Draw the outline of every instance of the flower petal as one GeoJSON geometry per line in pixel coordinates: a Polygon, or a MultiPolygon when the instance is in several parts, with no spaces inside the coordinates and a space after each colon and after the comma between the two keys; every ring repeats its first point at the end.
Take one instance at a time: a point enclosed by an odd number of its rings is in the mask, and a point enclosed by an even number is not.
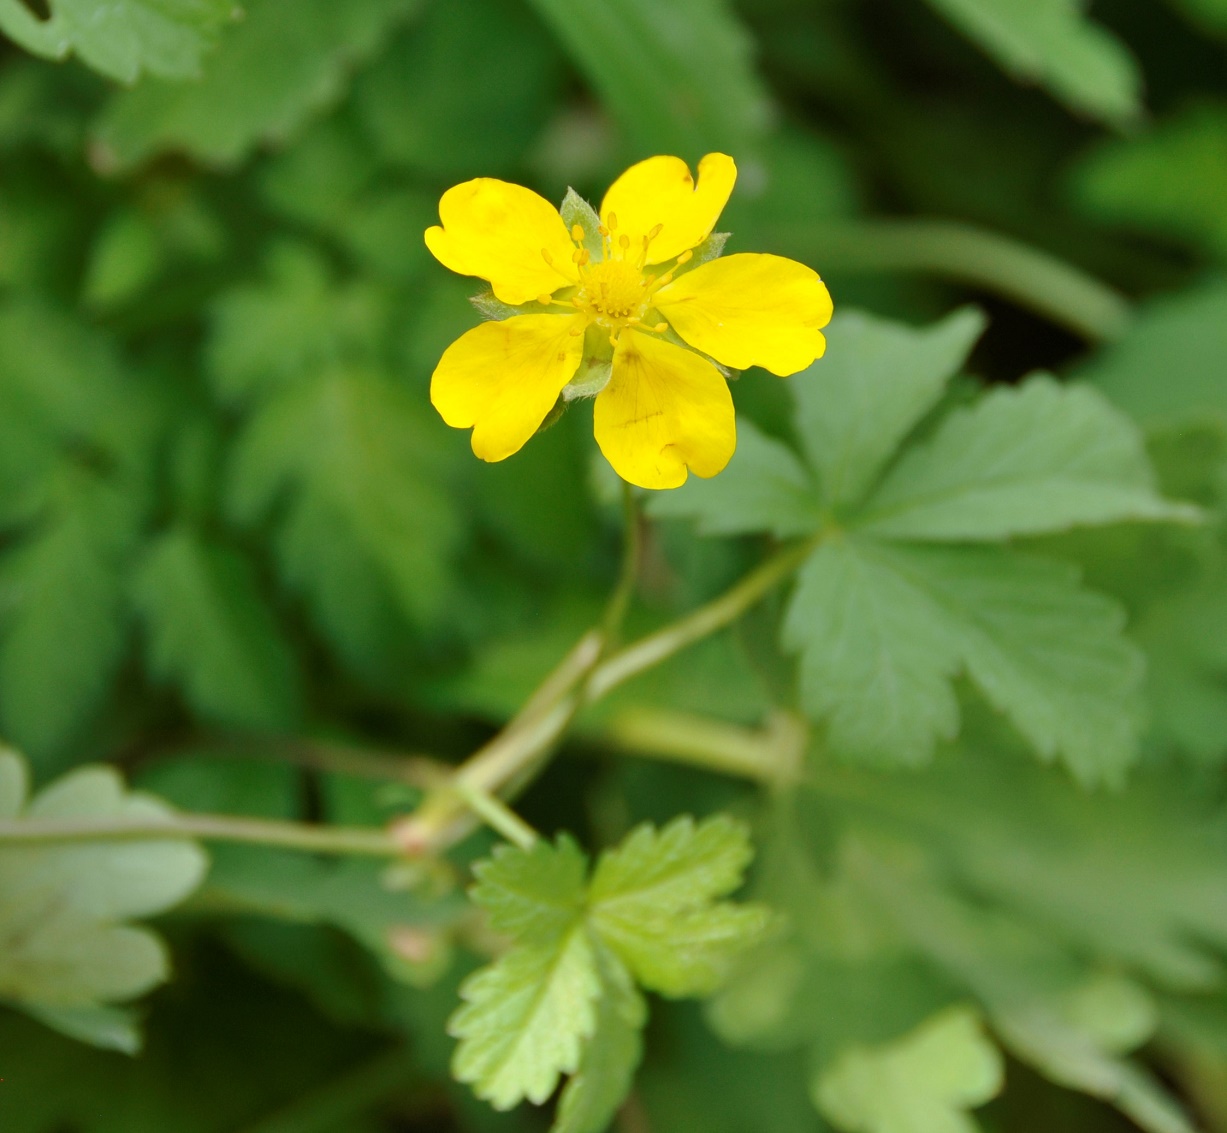
{"type": "Polygon", "coordinates": [[[627,235],[631,241],[631,249],[637,253],[644,238],[657,224],[663,227],[650,245],[646,262],[652,264],[664,262],[701,243],[711,232],[732,192],[737,173],[733,159],[721,153],[710,153],[700,161],[697,187],[685,161],[673,156],[656,156],[637,163],[621,175],[608,190],[600,209],[601,220],[607,224],[610,212],[617,214],[616,236],[627,235]]]}
{"type": "Polygon", "coordinates": [[[825,338],[820,329],[828,324],[833,310],[830,295],[817,273],[796,261],[768,254],[738,254],[708,262],[681,276],[655,294],[655,306],[684,341],[735,370],[758,365],[782,377],[804,369],[825,352],[825,338]]]}
{"type": "Polygon", "coordinates": [[[571,257],[575,249],[559,213],[548,201],[525,187],[491,178],[479,178],[451,187],[441,197],[439,210],[442,226],[430,227],[425,234],[426,246],[442,264],[458,274],[478,276],[489,281],[497,298],[511,305],[521,305],[576,281],[579,276],[571,257]],[[551,268],[543,251],[554,261],[551,268]]]}
{"type": "Polygon", "coordinates": [[[686,349],[644,334],[625,329],[618,338],[611,381],[595,399],[594,420],[596,440],[606,458],[623,479],[642,488],[677,488],[687,479],[687,468],[702,477],[712,477],[723,469],[733,454],[736,442],[734,406],[725,379],[711,363],[686,349]]]}
{"type": "Polygon", "coordinates": [[[474,453],[485,461],[499,461],[515,453],[530,439],[554,405],[563,387],[576,372],[583,355],[583,335],[571,333],[576,321],[564,315],[524,315],[482,324],[460,336],[444,353],[432,376],[430,400],[448,425],[458,428],[473,428],[471,443],[474,453]]]}

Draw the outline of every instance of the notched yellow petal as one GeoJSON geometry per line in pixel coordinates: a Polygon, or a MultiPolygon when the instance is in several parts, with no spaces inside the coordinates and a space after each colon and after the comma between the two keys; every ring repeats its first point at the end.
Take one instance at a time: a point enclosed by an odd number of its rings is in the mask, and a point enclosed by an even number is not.
{"type": "Polygon", "coordinates": [[[618,339],[610,382],[595,400],[594,423],[596,440],[606,458],[624,480],[646,489],[676,488],[685,482],[689,470],[706,479],[723,470],[736,447],[735,415],[732,399],[725,379],[711,363],[688,350],[639,332],[624,330],[618,339]]]}
{"type": "Polygon", "coordinates": [[[825,338],[821,331],[831,319],[832,303],[828,290],[816,272],[796,261],[768,254],[738,254],[711,261],[681,276],[655,294],[654,304],[683,340],[721,363],[739,370],[758,365],[782,377],[801,371],[825,352],[825,338]]]}
{"type": "Polygon", "coordinates": [[[566,315],[520,315],[496,322],[486,322],[465,333],[445,351],[431,379],[431,402],[449,426],[473,429],[471,443],[474,453],[485,461],[499,461],[515,453],[530,439],[553,407],[561,391],[578,369],[583,353],[583,335],[574,333],[577,320],[566,315]]]}
{"type": "Polygon", "coordinates": [[[650,240],[646,260],[649,265],[664,262],[701,243],[712,231],[733,190],[737,174],[734,160],[721,152],[705,155],[699,164],[697,185],[685,161],[673,156],[655,156],[640,162],[626,170],[609,189],[601,205],[600,214],[605,226],[612,228],[611,215],[616,218],[616,232],[629,238],[629,248],[637,252],[646,237],[659,225],[659,231],[650,240]]]}
{"type": "Polygon", "coordinates": [[[511,305],[521,305],[575,282],[579,275],[571,258],[574,248],[560,214],[548,201],[525,187],[491,178],[478,178],[447,189],[440,201],[439,212],[442,225],[429,228],[424,235],[427,247],[442,264],[458,274],[477,276],[488,281],[498,299],[511,305]]]}

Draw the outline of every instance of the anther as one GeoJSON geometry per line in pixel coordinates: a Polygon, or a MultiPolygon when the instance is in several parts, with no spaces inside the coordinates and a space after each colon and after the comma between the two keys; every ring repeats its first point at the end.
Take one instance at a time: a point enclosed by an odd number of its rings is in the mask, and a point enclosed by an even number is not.
{"type": "Polygon", "coordinates": [[[693,250],[686,250],[677,257],[677,265],[679,266],[688,262],[693,256],[693,250]]]}
{"type": "Polygon", "coordinates": [[[612,232],[617,228],[618,224],[616,213],[610,212],[606,218],[606,225],[609,231],[612,232]]]}
{"type": "Polygon", "coordinates": [[[662,321],[651,328],[654,333],[662,333],[669,328],[667,322],[662,321]]]}
{"type": "Polygon", "coordinates": [[[554,266],[553,258],[548,249],[542,248],[541,253],[544,260],[550,267],[554,266]]]}
{"type": "Polygon", "coordinates": [[[629,236],[625,234],[619,235],[619,245],[624,251],[629,248],[631,242],[629,236]]]}
{"type": "Polygon", "coordinates": [[[583,227],[577,223],[571,228],[571,235],[574,242],[578,243],[582,243],[585,235],[583,227]]]}
{"type": "Polygon", "coordinates": [[[657,237],[663,229],[663,224],[658,223],[650,230],[645,238],[645,243],[649,243],[657,237]]]}
{"type": "Polygon", "coordinates": [[[603,223],[598,226],[598,232],[600,236],[604,237],[608,237],[610,234],[610,230],[603,223]]]}
{"type": "Polygon", "coordinates": [[[577,265],[583,263],[583,258],[586,254],[586,251],[582,249],[578,249],[573,252],[571,257],[573,262],[577,265]]]}
{"type": "Polygon", "coordinates": [[[536,301],[541,304],[547,306],[552,304],[552,296],[547,293],[543,293],[538,296],[536,301]]]}

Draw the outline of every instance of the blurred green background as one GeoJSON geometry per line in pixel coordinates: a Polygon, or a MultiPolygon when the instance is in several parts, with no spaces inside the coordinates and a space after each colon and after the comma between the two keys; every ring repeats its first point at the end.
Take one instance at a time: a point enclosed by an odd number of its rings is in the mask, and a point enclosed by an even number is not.
{"type": "MultiPolygon", "coordinates": [[[[243,0],[240,13],[215,0],[0,0],[0,119],[0,733],[29,757],[38,781],[102,759],[187,809],[375,824],[413,802],[409,789],[372,785],[361,762],[391,751],[460,759],[493,732],[597,613],[618,569],[618,487],[593,446],[588,403],[579,403],[510,461],[485,466],[429,408],[429,376],[443,348],[477,320],[467,298],[479,288],[431,261],[422,240],[444,188],[475,175],[513,179],[558,202],[569,185],[594,202],[623,167],[652,153],[735,155],[741,179],[722,222],[733,251],[771,251],[810,263],[827,281],[837,306],[923,324],[971,301],[991,317],[969,369],[987,382],[1013,382],[1037,368],[1097,381],[1144,429],[1166,490],[1210,508],[1209,527],[1168,537],[1128,530],[1048,540],[1126,607],[1150,663],[1143,791],[1085,805],[1075,789],[939,777],[877,784],[928,848],[971,828],[985,798],[1027,817],[997,863],[1001,876],[1071,860],[1089,872],[1064,905],[1088,908],[1071,952],[1114,978],[1131,932],[1206,955],[1216,973],[1227,941],[1227,853],[1220,811],[1227,744],[1227,588],[1216,519],[1227,475],[1227,2],[1218,0],[977,0],[243,0]],[[1088,906],[1106,889],[1115,894],[1112,916],[1088,906]],[[1205,843],[1179,839],[1208,813],[1205,843]]],[[[0,1130],[15,1133],[366,1133],[546,1129],[539,1112],[496,1114],[448,1079],[445,1021],[474,950],[459,871],[491,842],[479,835],[430,881],[444,897],[389,897],[367,867],[221,846],[207,887],[161,925],[172,944],[174,980],[148,1000],[143,1055],[98,1051],[0,1008],[0,1130]]],[[[758,725],[790,678],[768,640],[780,608],[773,604],[641,680],[589,718],[523,806],[535,825],[606,845],[641,819],[757,806],[752,788],[710,774],[619,755],[605,727],[620,708],[651,706],[758,725]]],[[[715,1037],[695,1005],[655,1005],[642,1074],[619,1133],[798,1133],[828,1128],[807,1096],[808,1039],[738,1050],[715,1037]]],[[[1227,1130],[1227,1002],[1215,978],[1167,981],[1157,960],[1143,1062],[1205,1129],[1227,1130]]],[[[651,526],[632,628],[645,631],[719,593],[760,557],[760,542],[707,539],[668,519],[651,526]]],[[[1136,1127],[1115,1108],[1010,1059],[1005,1092],[975,1119],[989,1133],[1107,1133],[1136,1127]]],[[[814,1012],[885,1021],[911,985],[869,964],[814,1012]]],[[[755,370],[733,384],[738,412],[772,437],[792,436],[788,386],[755,370]]],[[[969,1117],[919,1096],[906,1121],[868,1133],[966,1133],[969,1117]]],[[[1135,1099],[1122,1107],[1156,1133],[1186,1128],[1135,1099]]],[[[835,822],[817,802],[802,817],[817,848],[835,822]]],[[[1036,898],[1026,923],[1041,936],[1062,918],[1036,898]]],[[[963,943],[991,967],[994,944],[963,943]]],[[[950,853],[980,860],[972,836],[950,853]]]]}

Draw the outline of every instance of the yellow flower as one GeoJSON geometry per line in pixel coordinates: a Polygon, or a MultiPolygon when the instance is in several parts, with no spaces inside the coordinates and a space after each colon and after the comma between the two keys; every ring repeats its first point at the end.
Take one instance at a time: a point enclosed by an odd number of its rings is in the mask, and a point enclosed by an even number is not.
{"type": "Polygon", "coordinates": [[[622,478],[644,488],[680,487],[690,471],[707,478],[724,469],[736,446],[734,409],[726,379],[714,363],[738,370],[757,365],[783,377],[798,372],[822,355],[833,304],[818,274],[798,262],[768,254],[739,254],[717,259],[722,242],[708,239],[733,189],[737,170],[731,157],[714,152],[701,160],[697,184],[682,159],[658,155],[632,166],[608,189],[598,216],[577,198],[567,197],[572,226],[546,200],[524,187],[490,178],[471,180],[445,191],[439,206],[441,224],[425,231],[426,246],[444,266],[489,281],[501,316],[464,334],[445,351],[432,377],[431,401],[449,426],[472,429],[471,444],[478,458],[498,462],[519,450],[540,426],[560,397],[595,395],[594,432],[603,454],[622,478]]]}

